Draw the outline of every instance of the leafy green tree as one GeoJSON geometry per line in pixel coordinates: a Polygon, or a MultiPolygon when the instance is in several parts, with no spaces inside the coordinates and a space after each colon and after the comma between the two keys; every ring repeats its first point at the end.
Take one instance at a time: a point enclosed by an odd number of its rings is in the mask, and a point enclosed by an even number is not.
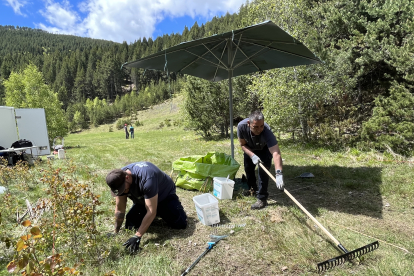
{"type": "MultiPolygon", "coordinates": [[[[229,100],[228,81],[214,82],[210,82],[199,78],[188,76],[185,81],[183,87],[185,95],[185,100],[184,107],[189,126],[200,132],[203,137],[208,138],[219,132],[222,136],[229,136],[230,117],[229,112],[229,100]]],[[[234,118],[242,116],[246,117],[252,110],[256,106],[255,97],[249,98],[247,88],[249,80],[242,76],[233,79],[234,84],[233,91],[233,112],[234,118]]]]}
{"type": "Polygon", "coordinates": [[[65,136],[68,132],[65,114],[62,108],[62,104],[58,99],[57,94],[53,92],[47,84],[45,84],[42,74],[35,65],[29,64],[22,73],[11,72],[9,79],[4,81],[4,85],[6,89],[5,101],[6,105],[18,108],[44,108],[46,114],[46,118],[49,140],[50,144],[56,136],[65,136]]]}
{"type": "Polygon", "coordinates": [[[375,107],[373,110],[373,115],[368,121],[363,124],[361,137],[365,140],[365,144],[369,145],[382,150],[389,148],[394,151],[401,154],[409,155],[413,153],[414,145],[414,112],[413,108],[414,104],[414,96],[402,85],[394,83],[390,90],[390,96],[388,97],[380,96],[375,99],[375,107]]]}
{"type": "Polygon", "coordinates": [[[394,81],[412,91],[414,83],[414,63],[408,58],[414,51],[414,37],[411,35],[414,29],[414,6],[409,0],[393,1],[325,1],[319,2],[304,0],[289,1],[273,0],[255,0],[249,6],[248,18],[244,22],[255,23],[271,19],[283,29],[305,44],[323,60],[323,64],[315,66],[299,66],[294,70],[290,68],[271,70],[258,77],[250,89],[263,95],[264,111],[277,127],[290,129],[301,128],[305,138],[307,133],[320,133],[310,136],[320,141],[325,130],[338,128],[339,137],[346,133],[359,137],[362,123],[370,118],[373,106],[372,101],[380,95],[389,96],[391,85],[394,81]],[[280,100],[280,104],[271,105],[280,100]]]}

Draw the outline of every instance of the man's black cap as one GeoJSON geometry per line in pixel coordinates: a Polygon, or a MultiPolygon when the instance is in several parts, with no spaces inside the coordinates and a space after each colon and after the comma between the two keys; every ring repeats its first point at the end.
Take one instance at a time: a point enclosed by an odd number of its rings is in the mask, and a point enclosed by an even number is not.
{"type": "Polygon", "coordinates": [[[113,197],[119,196],[120,195],[124,193],[125,189],[125,182],[126,172],[121,169],[116,169],[114,170],[113,170],[107,175],[106,180],[107,185],[111,188],[111,192],[113,197]]]}

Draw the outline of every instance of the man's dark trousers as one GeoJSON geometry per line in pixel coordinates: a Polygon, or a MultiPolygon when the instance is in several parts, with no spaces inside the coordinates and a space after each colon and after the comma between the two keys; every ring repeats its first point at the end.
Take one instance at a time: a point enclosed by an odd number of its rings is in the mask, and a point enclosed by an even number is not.
{"type": "MultiPolygon", "coordinates": [[[[256,167],[249,156],[244,152],[244,165],[246,174],[247,182],[249,189],[252,188],[257,193],[257,198],[261,200],[267,200],[269,194],[268,191],[268,185],[269,177],[267,173],[258,165],[259,177],[258,186],[256,180],[255,167],[256,167]]],[[[272,157],[267,147],[263,148],[265,149],[259,150],[254,150],[253,153],[259,157],[265,167],[269,170],[271,165],[272,157]]]]}
{"type": "MultiPolygon", "coordinates": [[[[158,203],[157,210],[157,216],[162,218],[171,228],[176,229],[185,229],[187,225],[187,217],[185,212],[176,194],[171,194],[163,201],[158,203]]],[[[128,212],[126,216],[125,229],[138,229],[140,226],[145,215],[147,211],[144,205],[138,204],[134,204],[128,212]]]]}

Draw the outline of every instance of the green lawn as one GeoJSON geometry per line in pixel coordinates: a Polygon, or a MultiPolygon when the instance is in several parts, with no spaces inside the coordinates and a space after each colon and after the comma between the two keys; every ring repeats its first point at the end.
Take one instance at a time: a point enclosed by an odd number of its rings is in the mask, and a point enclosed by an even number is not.
{"type": "MultiPolygon", "coordinates": [[[[198,221],[192,198],[202,192],[185,190],[178,188],[177,192],[188,216],[188,228],[184,230],[167,230],[158,222],[149,228],[141,243],[143,249],[137,256],[129,256],[120,246],[130,235],[124,232],[109,240],[103,234],[113,230],[114,201],[104,181],[107,172],[133,162],[145,160],[154,163],[167,173],[171,174],[172,162],[182,156],[202,154],[212,151],[230,153],[230,139],[206,141],[192,131],[184,129],[183,118],[179,110],[181,97],[139,113],[137,118],[144,126],[135,127],[135,139],[125,139],[123,129],[109,132],[110,124],[71,135],[65,138],[66,160],[51,161],[53,168],[77,167],[74,173],[81,183],[93,183],[93,193],[101,195],[100,213],[96,218],[98,231],[97,251],[107,251],[98,263],[87,263],[79,269],[86,275],[179,275],[205,250],[210,234],[231,235],[226,239],[221,241],[191,270],[190,275],[317,275],[316,264],[342,254],[321,230],[284,194],[276,189],[274,183],[270,183],[269,207],[255,212],[249,208],[256,200],[252,197],[245,197],[235,192],[232,200],[219,200],[220,227],[205,226],[198,221]],[[171,126],[160,128],[160,122],[171,119],[171,126]]],[[[279,143],[284,161],[285,188],[311,213],[350,251],[377,240],[381,241],[378,249],[356,260],[328,271],[322,275],[414,275],[414,192],[412,163],[408,160],[376,152],[360,152],[355,149],[333,152],[319,148],[311,148],[283,139],[279,143]],[[305,172],[310,172],[316,177],[307,179],[296,177],[305,172]]],[[[12,180],[7,186],[17,195],[20,211],[26,207],[23,198],[28,198],[33,202],[45,195],[41,192],[44,186],[31,184],[30,179],[26,181],[29,188],[25,190],[14,188],[17,182],[12,180]]],[[[241,165],[235,178],[241,178],[243,171],[242,152],[236,139],[235,158],[241,165]]],[[[10,250],[0,254],[0,264],[5,267],[12,257],[10,250]]],[[[44,162],[31,169],[34,181],[42,175],[36,171],[46,166],[44,162]]],[[[8,275],[5,268],[0,275],[8,275]]],[[[13,221],[10,217],[3,221],[13,221]]]]}

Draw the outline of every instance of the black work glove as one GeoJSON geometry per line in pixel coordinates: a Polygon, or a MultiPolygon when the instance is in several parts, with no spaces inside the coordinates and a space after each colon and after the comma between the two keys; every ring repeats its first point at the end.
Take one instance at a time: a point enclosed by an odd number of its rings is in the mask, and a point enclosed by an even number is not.
{"type": "Polygon", "coordinates": [[[130,253],[135,253],[139,248],[139,246],[141,238],[135,235],[134,236],[128,239],[123,245],[127,249],[129,249],[130,253]]]}

